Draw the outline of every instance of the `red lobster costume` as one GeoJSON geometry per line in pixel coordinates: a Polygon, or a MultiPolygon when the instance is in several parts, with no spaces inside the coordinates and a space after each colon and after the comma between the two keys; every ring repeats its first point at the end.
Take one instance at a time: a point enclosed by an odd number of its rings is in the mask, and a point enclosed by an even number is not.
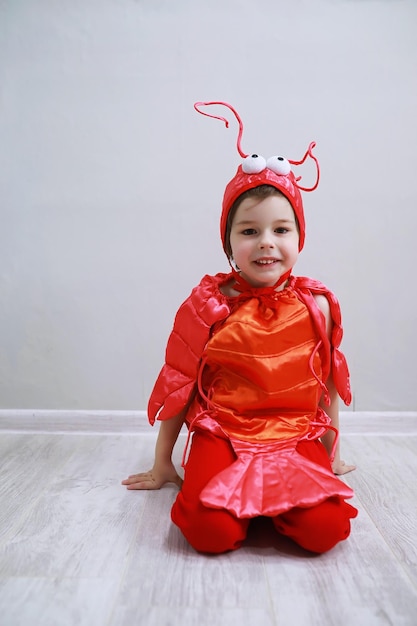
{"type": "MultiPolygon", "coordinates": [[[[182,488],[172,509],[172,518],[195,548],[204,552],[221,552],[239,547],[246,535],[250,519],[260,516],[270,517],[277,530],[309,550],[321,553],[349,535],[351,519],[357,511],[344,501],[354,494],[347,485],[333,475],[327,453],[319,439],[331,426],[329,418],[319,404],[320,399],[328,397],[326,382],[331,372],[338,393],[347,405],[351,400],[348,367],[339,348],[342,337],[341,314],[337,299],[322,283],[309,278],[285,275],[271,288],[252,288],[233,268],[231,273],[205,276],[178,310],[166,350],[166,359],[149,400],[148,411],[150,422],[169,419],[187,408],[186,419],[189,430],[193,435],[182,488]],[[333,324],[329,341],[324,317],[316,302],[318,295],[327,297],[333,324]],[[233,283],[241,295],[228,298],[223,287],[233,283]]],[[[319,170],[312,143],[302,161],[296,162],[277,157],[266,160],[258,155],[247,156],[240,150],[241,122],[233,108],[229,107],[237,117],[240,127],[238,150],[245,160],[225,190],[221,223],[221,235],[225,251],[227,217],[233,204],[245,190],[265,184],[275,186],[290,202],[298,221],[300,251],[304,243],[305,224],[300,188],[290,166],[302,164],[309,155],[316,162],[318,185],[319,170]]]]}

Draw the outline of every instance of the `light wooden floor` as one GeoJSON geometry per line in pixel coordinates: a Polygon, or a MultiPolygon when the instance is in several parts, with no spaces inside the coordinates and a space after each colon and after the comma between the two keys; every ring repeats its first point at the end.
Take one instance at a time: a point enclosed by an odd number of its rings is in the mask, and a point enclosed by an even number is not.
{"type": "MultiPolygon", "coordinates": [[[[157,492],[127,492],[118,482],[132,471],[147,468],[152,462],[155,434],[110,432],[51,432],[0,431],[0,626],[235,626],[317,626],[416,626],[417,620],[417,430],[414,418],[400,433],[391,429],[379,436],[377,423],[363,433],[352,429],[343,435],[343,457],[359,466],[346,480],[357,491],[353,502],[360,510],[349,539],[324,556],[312,556],[272,533],[268,524],[260,523],[241,550],[214,558],[194,553],[171,522],[168,514],[177,490],[170,485],[157,492]]],[[[180,446],[175,457],[180,459],[180,446]]]]}

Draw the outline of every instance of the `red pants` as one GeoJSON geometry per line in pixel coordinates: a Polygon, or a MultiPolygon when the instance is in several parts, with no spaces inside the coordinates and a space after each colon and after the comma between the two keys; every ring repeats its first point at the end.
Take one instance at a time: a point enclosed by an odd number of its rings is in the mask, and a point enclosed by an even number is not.
{"type": "MultiPolygon", "coordinates": [[[[195,431],[193,437],[189,457],[186,465],[183,485],[172,508],[171,515],[173,521],[181,530],[187,540],[197,551],[207,553],[221,553],[239,548],[246,537],[250,519],[240,519],[225,509],[212,509],[204,506],[199,499],[200,493],[211,478],[234,462],[236,457],[230,443],[226,440],[215,436],[208,432],[195,431]]],[[[330,549],[340,541],[347,538],[350,532],[350,518],[355,517],[358,511],[339,497],[333,497],[312,508],[294,508],[272,519],[274,526],[278,532],[290,538],[305,549],[317,553],[323,553],[330,549]]],[[[300,441],[297,447],[298,452],[312,461],[330,469],[329,457],[320,441],[300,441]]]]}

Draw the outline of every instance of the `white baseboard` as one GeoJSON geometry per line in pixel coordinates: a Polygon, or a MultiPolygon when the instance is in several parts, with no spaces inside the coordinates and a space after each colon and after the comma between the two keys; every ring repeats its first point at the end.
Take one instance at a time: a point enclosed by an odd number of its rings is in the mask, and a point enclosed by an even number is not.
{"type": "MultiPolygon", "coordinates": [[[[113,433],[121,435],[144,434],[154,434],[156,430],[150,426],[145,411],[43,410],[32,410],[0,409],[0,432],[50,433],[55,434],[65,433],[70,434],[108,434],[113,433]]],[[[394,412],[372,411],[361,412],[343,411],[340,414],[341,432],[345,435],[373,434],[378,435],[417,435],[417,411],[394,412]]]]}
{"type": "Polygon", "coordinates": [[[35,433],[43,432],[56,433],[66,433],[105,434],[109,433],[128,434],[141,434],[154,432],[148,421],[146,411],[117,411],[95,410],[13,410],[1,409],[0,414],[0,431],[19,431],[35,433]]]}

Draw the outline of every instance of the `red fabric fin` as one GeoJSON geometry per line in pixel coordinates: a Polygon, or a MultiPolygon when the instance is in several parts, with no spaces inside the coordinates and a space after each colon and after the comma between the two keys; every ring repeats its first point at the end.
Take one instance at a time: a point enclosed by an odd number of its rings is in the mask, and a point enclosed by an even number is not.
{"type": "Polygon", "coordinates": [[[226,318],[230,311],[226,300],[219,290],[219,285],[227,281],[229,275],[219,274],[215,276],[205,276],[180,307],[176,315],[173,328],[168,340],[166,349],[165,362],[156,381],[148,403],[148,419],[152,425],[156,419],[168,419],[178,414],[186,405],[194,386],[197,376],[200,360],[214,324],[226,318]]]}
{"type": "Polygon", "coordinates": [[[325,468],[309,460],[297,452],[295,443],[284,442],[258,447],[252,444],[234,441],[232,443],[238,458],[234,463],[210,480],[201,493],[200,500],[206,507],[218,509],[224,508],[233,513],[239,518],[251,518],[264,515],[274,517],[296,507],[312,507],[334,496],[349,498],[353,496],[353,490],[325,468]]]}

